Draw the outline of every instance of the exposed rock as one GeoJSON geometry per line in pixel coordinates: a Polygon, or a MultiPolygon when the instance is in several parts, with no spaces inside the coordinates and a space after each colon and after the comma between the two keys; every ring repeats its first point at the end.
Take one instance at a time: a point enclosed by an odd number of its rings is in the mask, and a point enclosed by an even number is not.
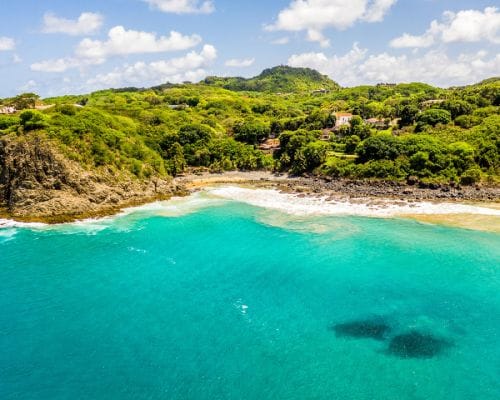
{"type": "Polygon", "coordinates": [[[171,196],[175,190],[169,179],[155,178],[140,180],[128,172],[112,172],[106,168],[95,169],[90,171],[85,169],[79,164],[64,157],[53,144],[43,137],[35,136],[5,136],[0,139],[0,207],[4,216],[21,220],[52,222],[60,222],[107,214],[123,207],[147,201],[171,196]]]}

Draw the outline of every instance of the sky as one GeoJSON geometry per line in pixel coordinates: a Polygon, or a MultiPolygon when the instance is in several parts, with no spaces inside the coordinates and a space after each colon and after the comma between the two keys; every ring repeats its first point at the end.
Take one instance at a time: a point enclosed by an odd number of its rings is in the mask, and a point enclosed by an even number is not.
{"type": "Polygon", "coordinates": [[[0,17],[0,97],[9,97],[24,92],[35,92],[44,97],[66,94],[79,94],[112,87],[148,87],[167,82],[199,81],[209,75],[250,77],[259,74],[263,69],[279,65],[313,68],[329,76],[344,87],[385,82],[424,82],[443,87],[475,83],[489,77],[500,75],[500,0],[78,0],[18,0],[2,1],[0,17]]]}

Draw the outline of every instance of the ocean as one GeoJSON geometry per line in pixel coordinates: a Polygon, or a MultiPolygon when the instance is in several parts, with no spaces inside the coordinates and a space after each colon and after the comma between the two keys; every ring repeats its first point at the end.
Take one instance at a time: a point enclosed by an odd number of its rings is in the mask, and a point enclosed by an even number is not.
{"type": "MultiPolygon", "coordinates": [[[[259,399],[367,399],[498,400],[500,396],[500,234],[420,223],[391,214],[392,207],[376,205],[331,206],[296,197],[287,200],[270,191],[235,188],[221,188],[182,199],[140,207],[111,218],[57,226],[4,223],[0,235],[0,400],[112,399],[259,399]]],[[[489,213],[478,207],[452,205],[444,211],[489,213]]],[[[414,215],[425,211],[412,207],[414,215]]]]}

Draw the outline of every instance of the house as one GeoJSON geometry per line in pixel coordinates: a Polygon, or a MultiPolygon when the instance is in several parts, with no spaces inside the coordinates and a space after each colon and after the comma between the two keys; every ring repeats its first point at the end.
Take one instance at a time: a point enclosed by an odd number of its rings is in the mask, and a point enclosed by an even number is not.
{"type": "Polygon", "coordinates": [[[353,114],[349,113],[341,112],[339,112],[334,114],[336,116],[336,120],[335,127],[337,129],[343,126],[349,125],[353,117],[353,114]]]}
{"type": "Polygon", "coordinates": [[[267,139],[258,146],[259,149],[264,152],[267,153],[271,154],[280,149],[280,143],[279,139],[267,139]]]}
{"type": "Polygon", "coordinates": [[[444,102],[445,102],[445,100],[439,99],[434,99],[432,100],[428,100],[421,103],[421,108],[428,108],[434,106],[432,105],[440,104],[444,102]]]}
{"type": "Polygon", "coordinates": [[[386,119],[374,118],[370,118],[365,120],[365,123],[371,127],[376,129],[383,130],[388,129],[390,124],[390,121],[386,119]]]}
{"type": "Polygon", "coordinates": [[[0,114],[13,114],[17,111],[15,107],[9,106],[0,106],[0,114]]]}

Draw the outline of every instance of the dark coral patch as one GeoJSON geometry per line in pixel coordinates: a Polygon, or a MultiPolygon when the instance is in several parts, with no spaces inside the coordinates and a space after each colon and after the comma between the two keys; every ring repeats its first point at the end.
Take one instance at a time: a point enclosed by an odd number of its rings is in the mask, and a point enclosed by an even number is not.
{"type": "Polygon", "coordinates": [[[334,325],[332,328],[335,332],[337,337],[348,337],[362,339],[367,338],[377,340],[384,340],[386,336],[391,330],[390,326],[381,321],[375,320],[358,320],[334,325]]]}
{"type": "Polygon", "coordinates": [[[417,331],[413,331],[395,336],[391,341],[389,345],[388,352],[393,355],[403,358],[431,358],[438,355],[451,346],[451,342],[426,333],[421,333],[417,331]]]}

